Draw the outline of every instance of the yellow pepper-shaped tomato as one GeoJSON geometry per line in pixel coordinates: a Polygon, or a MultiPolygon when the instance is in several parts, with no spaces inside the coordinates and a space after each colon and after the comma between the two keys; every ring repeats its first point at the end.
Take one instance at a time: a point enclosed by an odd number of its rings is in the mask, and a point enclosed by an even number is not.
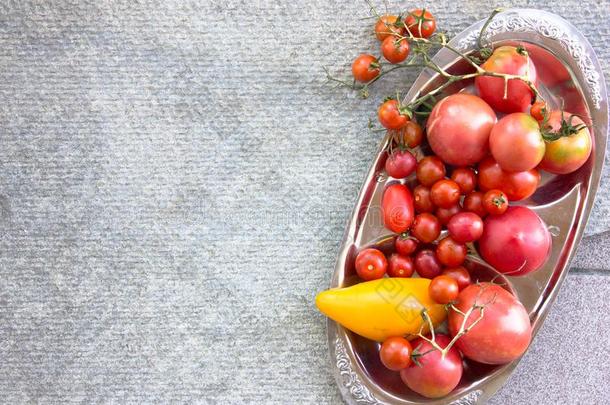
{"type": "Polygon", "coordinates": [[[319,293],[316,298],[316,304],[321,312],[346,328],[366,338],[377,341],[384,341],[387,337],[417,334],[424,323],[424,334],[429,330],[421,314],[422,310],[426,310],[435,327],[446,319],[446,311],[443,306],[436,303],[431,299],[428,293],[429,279],[419,278],[384,278],[376,280],[365,282],[346,288],[336,288],[319,293]]]}

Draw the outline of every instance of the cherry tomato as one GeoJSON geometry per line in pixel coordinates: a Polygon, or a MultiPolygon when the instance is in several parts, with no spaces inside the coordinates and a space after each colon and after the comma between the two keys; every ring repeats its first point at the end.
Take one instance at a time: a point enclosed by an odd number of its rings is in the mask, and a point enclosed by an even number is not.
{"type": "Polygon", "coordinates": [[[443,270],[442,274],[451,277],[456,280],[460,291],[465,288],[472,283],[471,279],[470,274],[466,268],[462,266],[447,268],[443,270]]]}
{"type": "Polygon", "coordinates": [[[359,277],[364,280],[368,281],[382,278],[386,272],[387,266],[388,264],[386,258],[382,252],[377,249],[371,248],[367,248],[358,253],[355,263],[356,270],[359,277]]]}
{"type": "MultiPolygon", "coordinates": [[[[458,350],[455,346],[451,347],[445,356],[443,357],[440,351],[435,349],[431,344],[422,338],[419,338],[412,341],[412,347],[416,348],[411,356],[417,359],[410,366],[400,371],[401,378],[408,387],[415,392],[427,398],[441,398],[453,391],[460,381],[463,373],[463,366],[462,359],[458,350]]],[[[438,333],[434,335],[436,343],[442,348],[446,348],[451,340],[447,335],[438,333]]],[[[426,337],[431,340],[431,335],[426,337]]]]}
{"type": "Polygon", "coordinates": [[[408,57],[410,48],[407,39],[399,39],[393,36],[389,36],[382,42],[381,49],[382,53],[386,60],[391,63],[396,64],[404,61],[408,57]]]}
{"type": "Polygon", "coordinates": [[[504,192],[510,201],[522,200],[531,196],[536,190],[540,181],[540,173],[535,169],[519,172],[505,172],[491,155],[479,163],[478,183],[481,190],[486,191],[493,189],[498,189],[504,192]]]}
{"type": "Polygon", "coordinates": [[[380,74],[381,68],[378,60],[372,55],[367,54],[363,54],[358,56],[354,61],[352,65],[352,72],[353,76],[356,81],[364,82],[368,82],[376,77],[380,74]]]}
{"type": "MultiPolygon", "coordinates": [[[[527,111],[533,100],[534,94],[527,84],[521,80],[517,79],[508,80],[505,93],[505,81],[502,77],[482,76],[475,77],[475,85],[480,96],[494,109],[504,113],[524,112],[527,111]]],[[[535,85],[537,78],[536,69],[530,58],[526,54],[524,47],[502,46],[495,49],[490,58],[480,66],[485,70],[490,72],[510,74],[521,76],[527,76],[535,85]]]]}
{"type": "Polygon", "coordinates": [[[396,150],[388,157],[385,163],[385,169],[388,174],[392,177],[397,179],[404,178],[408,176],[415,171],[417,163],[416,158],[408,151],[404,150],[396,150]]]}
{"type": "Polygon", "coordinates": [[[592,150],[592,141],[590,133],[588,129],[580,118],[568,112],[563,112],[563,119],[561,111],[553,111],[549,116],[547,124],[553,132],[557,132],[563,125],[570,124],[573,128],[571,132],[576,132],[547,143],[545,153],[541,163],[540,168],[551,173],[560,174],[565,174],[573,172],[580,168],[588,159],[592,150]]]}
{"type": "Polygon", "coordinates": [[[430,187],[435,183],[445,177],[446,171],[445,166],[442,161],[438,157],[434,156],[427,156],[420,160],[417,166],[416,173],[417,179],[421,184],[425,186],[430,187]]]}
{"type": "Polygon", "coordinates": [[[435,213],[436,216],[441,224],[442,226],[447,225],[451,218],[456,214],[462,211],[462,207],[458,204],[455,205],[449,208],[438,208],[435,213]]]}
{"type": "Polygon", "coordinates": [[[456,169],[452,172],[451,179],[457,183],[461,191],[461,193],[465,195],[471,193],[475,189],[476,185],[476,176],[475,172],[472,168],[466,167],[461,167],[456,169]]]}
{"type": "Polygon", "coordinates": [[[491,215],[500,215],[504,213],[508,208],[508,199],[506,195],[502,191],[495,189],[487,191],[484,195],[483,200],[483,206],[487,212],[491,215]]]}
{"type": "Polygon", "coordinates": [[[407,367],[411,364],[411,359],[412,347],[409,341],[402,337],[390,337],[383,342],[380,349],[380,358],[385,367],[393,371],[399,371],[407,367]]]}
{"type": "Polygon", "coordinates": [[[447,227],[450,235],[456,242],[463,243],[473,242],[479,239],[483,232],[483,222],[480,216],[472,212],[461,212],[454,215],[448,222],[447,227]]]}
{"type": "Polygon", "coordinates": [[[440,263],[446,266],[451,267],[455,267],[461,265],[465,261],[467,253],[467,248],[464,244],[456,242],[452,237],[446,237],[439,242],[436,251],[436,255],[440,263]]]}
{"type": "Polygon", "coordinates": [[[418,246],[418,241],[414,238],[406,234],[400,234],[395,240],[395,248],[398,253],[404,256],[409,256],[415,252],[418,246]]]}
{"type": "Polygon", "coordinates": [[[492,129],[489,140],[491,153],[496,161],[504,171],[516,172],[530,170],[536,167],[542,159],[545,153],[545,143],[542,137],[539,126],[537,121],[529,115],[524,113],[512,113],[501,118],[492,129]]]}
{"type": "Polygon", "coordinates": [[[385,15],[380,18],[376,23],[374,30],[378,40],[383,41],[387,38],[392,36],[399,35],[403,35],[406,31],[403,24],[397,25],[398,17],[394,15],[385,15]]]}
{"type": "Polygon", "coordinates": [[[436,28],[436,23],[435,19],[431,13],[426,10],[417,9],[410,11],[408,16],[406,17],[405,24],[407,28],[411,33],[414,37],[421,38],[429,38],[434,32],[436,28]]]}
{"type": "Polygon", "coordinates": [[[385,102],[379,107],[378,112],[378,117],[379,121],[384,127],[388,129],[392,129],[396,130],[402,128],[409,120],[408,115],[401,113],[398,102],[397,100],[392,99],[385,102]]]}
{"type": "Polygon", "coordinates": [[[441,230],[441,225],[437,218],[433,215],[428,213],[421,213],[415,217],[411,230],[411,234],[421,242],[424,243],[430,243],[437,239],[440,234],[441,230]]]}
{"type": "Polygon", "coordinates": [[[476,214],[483,219],[487,214],[487,212],[483,206],[483,199],[484,193],[478,191],[474,191],[469,194],[464,198],[463,205],[465,210],[476,214]]]}
{"type": "Polygon", "coordinates": [[[538,121],[543,121],[545,116],[548,112],[547,110],[546,103],[542,101],[537,101],[531,106],[530,111],[530,115],[538,121]]]}
{"type": "Polygon", "coordinates": [[[410,148],[414,148],[418,146],[422,143],[423,137],[423,130],[421,126],[417,122],[413,121],[409,121],[401,130],[401,135],[402,141],[410,148]]]}
{"type": "Polygon", "coordinates": [[[446,275],[439,275],[434,278],[429,285],[429,289],[428,289],[430,297],[436,302],[440,304],[447,304],[457,299],[459,292],[459,286],[457,281],[453,278],[446,275]]]}
{"type": "Polygon", "coordinates": [[[435,211],[435,207],[432,202],[430,194],[430,190],[427,186],[419,185],[415,187],[414,192],[414,201],[415,209],[418,213],[431,212],[435,211]]]}
{"type": "Polygon", "coordinates": [[[423,278],[427,278],[431,279],[439,275],[442,270],[440,262],[438,260],[434,251],[430,249],[425,249],[418,252],[415,257],[414,262],[415,269],[418,275],[423,278]]]}
{"type": "Polygon", "coordinates": [[[460,199],[460,195],[461,191],[459,185],[452,180],[444,179],[436,182],[431,188],[431,199],[434,204],[438,207],[443,208],[449,208],[456,205],[460,199]]]}
{"type": "Polygon", "coordinates": [[[390,184],[384,191],[382,199],[382,216],[385,227],[396,233],[402,233],[407,231],[410,227],[413,221],[414,213],[413,202],[413,198],[408,187],[401,184],[390,184]]]}
{"type": "Polygon", "coordinates": [[[391,254],[389,261],[389,266],[387,272],[390,277],[409,277],[413,274],[414,268],[413,262],[410,257],[404,256],[397,254],[391,254]]]}

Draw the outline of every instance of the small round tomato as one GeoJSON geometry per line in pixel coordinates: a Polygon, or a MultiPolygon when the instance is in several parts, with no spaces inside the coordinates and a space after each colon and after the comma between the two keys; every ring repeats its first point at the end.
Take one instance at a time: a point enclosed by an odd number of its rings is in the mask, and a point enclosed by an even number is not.
{"type": "Polygon", "coordinates": [[[352,72],[353,76],[356,81],[364,82],[368,82],[372,80],[380,74],[381,70],[381,66],[378,60],[372,55],[368,54],[364,54],[358,56],[354,61],[352,65],[352,72]]]}
{"type": "Polygon", "coordinates": [[[487,212],[483,206],[483,199],[484,193],[479,191],[475,191],[470,193],[465,197],[463,202],[463,206],[466,211],[472,212],[478,215],[479,217],[484,218],[487,214],[487,212]]]}
{"type": "Polygon", "coordinates": [[[402,40],[392,36],[388,36],[382,43],[381,48],[382,53],[386,60],[391,63],[396,64],[404,61],[408,57],[410,48],[407,40],[403,38],[402,40]]]}
{"type": "Polygon", "coordinates": [[[387,368],[393,371],[399,371],[407,367],[411,364],[411,359],[412,347],[409,341],[402,337],[390,337],[383,342],[380,349],[380,358],[383,365],[387,368]]]}
{"type": "Polygon", "coordinates": [[[420,160],[417,166],[416,172],[417,180],[425,186],[430,187],[435,183],[445,177],[446,171],[445,166],[441,160],[436,156],[427,156],[420,160]]]}
{"type": "Polygon", "coordinates": [[[366,281],[378,279],[382,278],[386,272],[387,266],[388,264],[385,255],[380,250],[373,248],[367,248],[358,253],[355,263],[356,270],[359,277],[366,281]]]}
{"type": "Polygon", "coordinates": [[[455,205],[449,208],[438,208],[435,213],[435,214],[439,221],[443,226],[447,225],[451,218],[456,214],[462,211],[462,207],[458,204],[455,205]]]}
{"type": "Polygon", "coordinates": [[[399,234],[407,231],[410,227],[413,221],[414,213],[413,202],[413,198],[408,187],[402,184],[394,183],[387,186],[382,197],[382,215],[384,226],[394,232],[399,234]]]}
{"type": "Polygon", "coordinates": [[[530,115],[535,119],[538,121],[543,121],[548,112],[546,107],[546,103],[543,101],[537,101],[531,106],[530,111],[530,115]]]}
{"type": "Polygon", "coordinates": [[[401,130],[400,136],[403,143],[410,148],[414,148],[418,146],[422,143],[423,137],[423,130],[421,126],[417,122],[413,121],[408,121],[407,123],[401,130]]]}
{"type": "Polygon", "coordinates": [[[441,225],[437,218],[433,215],[428,213],[421,213],[415,217],[411,229],[411,234],[421,242],[424,243],[430,243],[437,239],[440,234],[441,230],[441,225]]]}
{"type": "Polygon", "coordinates": [[[452,171],[451,178],[452,180],[457,183],[461,191],[461,193],[465,195],[471,193],[475,189],[476,185],[476,175],[475,171],[471,168],[467,167],[460,167],[452,171]]]}
{"type": "Polygon", "coordinates": [[[408,16],[406,17],[405,24],[410,33],[415,37],[420,38],[429,38],[434,32],[436,28],[436,22],[434,16],[427,10],[417,9],[410,11],[408,16]]]}
{"type": "Polygon", "coordinates": [[[464,244],[456,242],[453,238],[449,236],[441,240],[438,244],[436,251],[436,255],[440,263],[446,266],[451,267],[455,267],[461,265],[465,261],[467,253],[467,248],[464,244]]]}
{"type": "Polygon", "coordinates": [[[531,196],[536,190],[540,181],[540,173],[535,169],[519,172],[505,172],[491,155],[479,163],[478,183],[481,190],[486,191],[493,189],[498,189],[504,192],[510,201],[515,201],[522,200],[531,196]]]}
{"type": "Polygon", "coordinates": [[[435,211],[435,207],[432,202],[429,188],[425,186],[420,184],[413,189],[414,199],[414,203],[415,209],[418,213],[431,212],[435,211]]]}
{"type": "Polygon", "coordinates": [[[448,222],[447,227],[450,235],[456,242],[463,243],[473,242],[479,239],[483,232],[483,222],[480,216],[472,212],[461,212],[454,215],[448,222]]]}
{"type": "Polygon", "coordinates": [[[409,151],[403,150],[396,150],[388,157],[385,163],[385,169],[388,174],[392,177],[397,179],[404,178],[408,176],[415,171],[417,163],[416,158],[409,151]]]}
{"type": "Polygon", "coordinates": [[[402,35],[406,32],[403,24],[397,24],[398,20],[398,17],[394,15],[385,15],[380,18],[376,23],[374,28],[376,36],[378,40],[383,41],[387,38],[393,36],[398,35],[402,35]]]}
{"type": "Polygon", "coordinates": [[[434,204],[438,207],[443,208],[449,208],[455,205],[459,202],[461,190],[458,184],[452,180],[444,179],[436,182],[431,188],[431,199],[434,204]]]}
{"type": "Polygon", "coordinates": [[[400,107],[397,100],[392,99],[385,102],[379,107],[378,112],[378,117],[379,121],[384,127],[388,129],[392,129],[396,130],[402,128],[409,120],[409,116],[400,111],[400,107]]]}
{"type": "Polygon", "coordinates": [[[459,292],[459,286],[457,281],[453,278],[446,275],[439,275],[434,278],[430,283],[428,289],[430,297],[436,302],[440,304],[447,304],[457,299],[459,292]]]}
{"type": "Polygon", "coordinates": [[[592,141],[590,133],[588,129],[580,118],[568,112],[553,111],[549,116],[547,124],[549,129],[554,132],[563,130],[566,135],[554,141],[547,142],[544,157],[540,165],[540,168],[551,173],[560,174],[565,174],[573,172],[580,168],[588,159],[592,150],[592,141]]]}
{"type": "Polygon", "coordinates": [[[541,161],[545,153],[545,143],[541,134],[539,125],[537,121],[529,115],[524,113],[512,113],[501,118],[492,129],[489,140],[491,153],[496,161],[503,170],[513,172],[526,171],[535,168],[541,161]]]}
{"type": "Polygon", "coordinates": [[[506,195],[502,191],[495,189],[487,191],[484,195],[483,200],[483,206],[487,212],[491,215],[500,215],[504,213],[508,208],[508,199],[506,195]]]}
{"type": "Polygon", "coordinates": [[[413,273],[414,269],[413,261],[410,257],[404,256],[397,254],[391,254],[389,261],[389,266],[387,272],[390,277],[402,277],[406,278],[410,277],[413,273]]]}
{"type": "Polygon", "coordinates": [[[472,283],[471,279],[470,274],[466,268],[462,266],[447,268],[443,270],[442,274],[450,277],[456,280],[460,291],[465,288],[472,283]]]}
{"type": "Polygon", "coordinates": [[[425,249],[418,252],[415,257],[414,262],[415,269],[418,275],[423,278],[427,278],[431,279],[437,276],[441,273],[442,269],[440,262],[438,260],[434,251],[430,249],[425,249]]]}
{"type": "Polygon", "coordinates": [[[405,233],[398,236],[395,240],[395,248],[398,253],[404,256],[409,256],[415,252],[418,246],[418,241],[414,238],[405,233]]]}

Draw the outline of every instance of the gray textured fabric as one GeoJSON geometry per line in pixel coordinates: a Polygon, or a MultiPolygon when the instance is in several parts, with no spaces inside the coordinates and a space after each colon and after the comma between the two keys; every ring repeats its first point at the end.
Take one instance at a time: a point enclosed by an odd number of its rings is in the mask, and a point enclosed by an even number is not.
{"type": "MultiPolygon", "coordinates": [[[[341,89],[335,91],[323,82],[322,66],[344,71],[355,54],[373,48],[365,4],[360,2],[294,1],[287,2],[87,1],[29,1],[0,4],[0,140],[0,399],[6,403],[340,403],[327,358],[324,318],[314,310],[313,295],[327,285],[346,221],[379,138],[365,129],[379,99],[399,83],[407,86],[416,73],[399,73],[364,101],[341,89]]],[[[608,323],[599,321],[610,309],[600,289],[608,273],[571,275],[556,308],[516,376],[499,395],[498,403],[529,403],[533,391],[538,404],[595,402],[595,394],[607,398],[605,342],[595,337],[610,334],[608,323]],[[577,346],[583,357],[564,355],[577,346]],[[565,389],[566,375],[573,379],[565,389]]],[[[502,3],[506,5],[543,7],[563,15],[585,32],[596,49],[609,79],[610,5],[609,1],[520,1],[502,3]]],[[[493,4],[482,1],[425,1],[448,31],[454,33],[487,14],[493,4]]],[[[576,263],[595,269],[608,268],[608,233],[584,242],[586,256],[576,263]]],[[[608,229],[609,211],[599,199],[589,233],[608,229]]]]}

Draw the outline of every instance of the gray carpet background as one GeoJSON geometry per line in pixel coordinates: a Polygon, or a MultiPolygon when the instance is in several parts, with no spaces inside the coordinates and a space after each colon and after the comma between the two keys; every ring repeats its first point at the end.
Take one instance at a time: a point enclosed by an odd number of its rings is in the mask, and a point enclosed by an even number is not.
{"type": "MultiPolygon", "coordinates": [[[[368,101],[324,83],[322,66],[347,74],[351,58],[374,47],[365,2],[291,1],[28,1],[0,3],[0,386],[0,402],[9,404],[176,403],[341,404],[330,369],[323,317],[314,309],[313,296],[328,284],[345,224],[380,137],[365,130],[378,102],[400,82],[407,88],[416,73],[402,72],[372,91],[368,101]]],[[[610,165],[606,165],[600,196],[574,266],[547,321],[513,378],[491,402],[499,404],[608,404],[609,304],[610,204],[604,200],[610,188],[610,165]]],[[[582,30],[598,52],[608,82],[610,73],[610,1],[506,1],[501,5],[544,8],[560,14],[582,30]]],[[[499,5],[475,0],[461,1],[400,2],[407,9],[421,4],[431,9],[447,32],[455,34],[499,5]]]]}

